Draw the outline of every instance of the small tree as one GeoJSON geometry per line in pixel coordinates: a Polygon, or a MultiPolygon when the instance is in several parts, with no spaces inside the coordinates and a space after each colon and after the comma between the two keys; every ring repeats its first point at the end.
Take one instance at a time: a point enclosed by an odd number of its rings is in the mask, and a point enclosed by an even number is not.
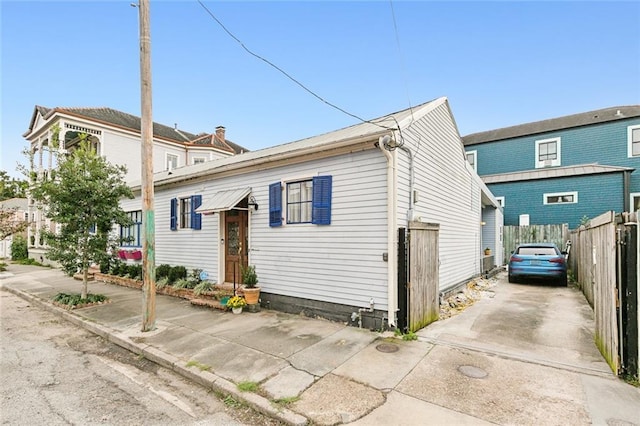
{"type": "Polygon", "coordinates": [[[113,166],[91,148],[84,134],[79,145],[70,155],[56,151],[58,167],[46,180],[35,182],[31,189],[32,197],[43,204],[46,216],[59,225],[59,232],[53,233],[45,231],[45,240],[49,246],[48,257],[59,262],[66,273],[71,274],[82,272],[83,278],[82,299],[87,298],[87,287],[88,269],[93,262],[99,264],[109,255],[108,251],[116,246],[117,240],[112,230],[115,224],[128,225],[132,222],[118,204],[121,198],[134,198],[130,189],[124,182],[125,166],[113,166]]]}
{"type": "Polygon", "coordinates": [[[25,230],[28,224],[28,222],[22,218],[16,218],[16,209],[0,209],[0,240],[14,234],[19,233],[25,230]]]}

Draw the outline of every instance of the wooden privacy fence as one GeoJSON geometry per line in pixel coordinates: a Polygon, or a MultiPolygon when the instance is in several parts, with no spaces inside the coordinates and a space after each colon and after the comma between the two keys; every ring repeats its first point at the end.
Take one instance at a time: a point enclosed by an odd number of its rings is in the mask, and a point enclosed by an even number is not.
{"type": "Polygon", "coordinates": [[[553,242],[562,250],[564,250],[565,245],[569,238],[569,231],[568,224],[557,224],[553,225],[540,225],[518,226],[504,226],[503,230],[504,256],[504,264],[508,263],[510,255],[515,249],[518,244],[525,243],[548,242],[553,242]]]}
{"type": "Polygon", "coordinates": [[[409,316],[408,330],[416,331],[439,319],[439,267],[438,263],[439,255],[439,225],[417,222],[410,222],[409,227],[409,316]]]}
{"type": "Polygon", "coordinates": [[[619,343],[617,305],[618,293],[616,274],[616,226],[614,212],[610,211],[591,220],[588,226],[582,226],[571,233],[572,246],[569,258],[570,269],[588,301],[594,309],[595,323],[595,336],[596,344],[615,374],[619,373],[619,343]]]}

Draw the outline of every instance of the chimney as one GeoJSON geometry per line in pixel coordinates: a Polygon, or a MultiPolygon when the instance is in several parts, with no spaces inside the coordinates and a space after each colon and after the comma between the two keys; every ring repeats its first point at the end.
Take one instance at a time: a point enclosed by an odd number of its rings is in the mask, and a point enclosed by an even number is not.
{"type": "Polygon", "coordinates": [[[218,145],[222,146],[226,146],[225,139],[225,127],[223,126],[217,126],[215,129],[215,137],[218,145]]]}

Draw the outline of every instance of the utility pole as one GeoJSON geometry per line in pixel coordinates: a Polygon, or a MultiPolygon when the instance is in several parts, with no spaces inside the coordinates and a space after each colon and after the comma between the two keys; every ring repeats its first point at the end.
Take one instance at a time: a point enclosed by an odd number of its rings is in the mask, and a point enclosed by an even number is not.
{"type": "Polygon", "coordinates": [[[153,171],[153,135],[152,102],[151,55],[149,0],[140,0],[138,6],[139,10],[140,30],[141,110],[141,183],[143,239],[142,244],[143,260],[143,302],[142,331],[147,332],[155,329],[156,288],[155,283],[155,229],[153,171]]]}

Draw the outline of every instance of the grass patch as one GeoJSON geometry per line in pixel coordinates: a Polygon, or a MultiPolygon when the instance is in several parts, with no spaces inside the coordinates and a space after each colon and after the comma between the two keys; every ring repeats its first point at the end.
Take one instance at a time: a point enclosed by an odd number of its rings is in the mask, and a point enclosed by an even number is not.
{"type": "Polygon", "coordinates": [[[194,360],[191,360],[187,362],[186,366],[189,367],[196,367],[202,371],[209,371],[211,368],[211,366],[204,364],[194,360]]]}
{"type": "Polygon", "coordinates": [[[255,382],[244,381],[237,384],[237,387],[240,391],[245,392],[256,392],[258,389],[258,384],[255,382]]]}
{"type": "Polygon", "coordinates": [[[404,333],[400,330],[396,329],[394,333],[395,337],[400,337],[405,341],[410,341],[417,340],[418,338],[417,334],[411,331],[404,333]]]}
{"type": "Polygon", "coordinates": [[[280,398],[273,400],[273,404],[274,403],[280,406],[285,407],[300,400],[300,396],[296,396],[292,397],[288,397],[280,398]]]}
{"type": "Polygon", "coordinates": [[[239,408],[243,406],[243,404],[235,399],[230,395],[228,395],[222,399],[223,403],[228,407],[237,408],[239,408]]]}
{"type": "Polygon", "coordinates": [[[635,387],[638,388],[640,387],[640,378],[632,375],[626,374],[627,375],[622,375],[621,377],[626,383],[635,387]]]}
{"type": "Polygon", "coordinates": [[[49,265],[45,265],[31,258],[27,258],[23,259],[19,259],[12,262],[18,264],[23,265],[30,265],[44,267],[50,267],[49,265]]]}

